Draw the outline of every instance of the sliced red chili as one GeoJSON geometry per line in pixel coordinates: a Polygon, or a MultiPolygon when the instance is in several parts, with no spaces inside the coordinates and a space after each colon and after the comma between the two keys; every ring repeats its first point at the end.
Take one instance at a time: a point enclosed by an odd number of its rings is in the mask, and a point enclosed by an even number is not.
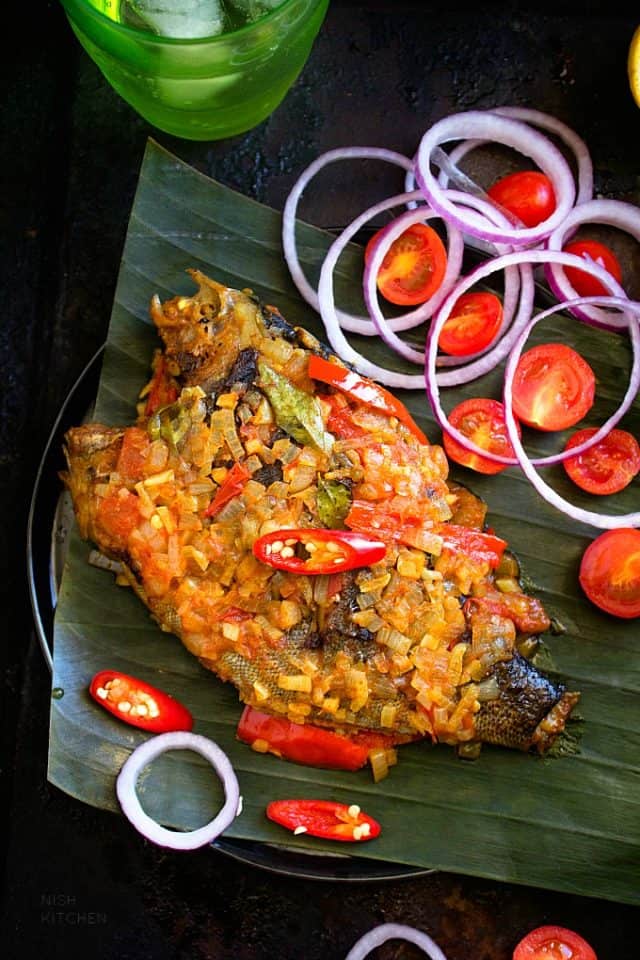
{"type": "Polygon", "coordinates": [[[254,541],[253,552],[257,559],[278,569],[300,574],[331,574],[374,564],[383,559],[387,549],[383,542],[352,531],[317,528],[275,530],[254,541]]]}
{"type": "Polygon", "coordinates": [[[311,355],[308,370],[311,378],[330,385],[357,400],[364,405],[374,408],[390,416],[394,416],[407,427],[422,444],[427,444],[428,440],[413,419],[405,406],[394,395],[378,384],[341,365],[328,361],[317,355],[311,355]]]}
{"type": "Polygon", "coordinates": [[[214,497],[204,513],[205,517],[214,517],[229,502],[241,493],[247,481],[252,476],[244,464],[236,462],[229,471],[222,484],[217,491],[214,497]]]}
{"type": "Polygon", "coordinates": [[[117,671],[104,670],[97,673],[90,683],[89,692],[93,699],[110,713],[126,723],[152,733],[159,733],[173,731],[190,731],[193,726],[193,718],[189,710],[167,693],[152,686],[144,681],[117,671]]]}
{"type": "Polygon", "coordinates": [[[306,799],[276,800],[268,804],[266,813],[269,819],[296,833],[303,833],[320,838],[345,842],[372,840],[381,833],[380,823],[364,812],[356,805],[348,805],[334,801],[306,799]]]}
{"type": "Polygon", "coordinates": [[[499,564],[507,544],[504,540],[490,533],[468,528],[447,522],[438,531],[443,540],[443,548],[462,553],[473,561],[488,563],[491,568],[496,568],[499,564]]]}

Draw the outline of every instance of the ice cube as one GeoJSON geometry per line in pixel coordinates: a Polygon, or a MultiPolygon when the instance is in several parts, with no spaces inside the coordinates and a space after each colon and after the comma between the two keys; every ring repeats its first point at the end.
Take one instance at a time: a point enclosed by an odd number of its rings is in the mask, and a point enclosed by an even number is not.
{"type": "Polygon", "coordinates": [[[159,35],[173,38],[190,39],[218,35],[225,30],[225,14],[220,0],[128,0],[128,4],[138,18],[154,32],[159,35]]]}
{"type": "Polygon", "coordinates": [[[251,23],[277,7],[285,1],[283,0],[226,0],[228,7],[240,18],[247,23],[251,23]]]}

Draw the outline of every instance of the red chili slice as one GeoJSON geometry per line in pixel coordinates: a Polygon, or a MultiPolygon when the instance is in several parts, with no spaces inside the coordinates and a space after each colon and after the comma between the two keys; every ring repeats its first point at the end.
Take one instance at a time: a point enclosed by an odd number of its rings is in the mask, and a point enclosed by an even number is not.
{"type": "Polygon", "coordinates": [[[404,404],[383,387],[347,368],[316,355],[311,355],[309,362],[308,371],[311,378],[330,385],[363,404],[378,410],[401,421],[423,445],[429,442],[413,419],[404,404]]]}
{"type": "Polygon", "coordinates": [[[516,947],[513,954],[513,960],[597,960],[596,954],[591,946],[580,935],[573,931],[559,926],[548,925],[534,929],[525,936],[516,947]]]}
{"type": "Polygon", "coordinates": [[[217,491],[213,499],[205,511],[204,516],[209,517],[213,517],[229,502],[237,496],[241,492],[251,475],[247,468],[243,464],[236,462],[229,471],[222,484],[217,491]]]}
{"type": "Polygon", "coordinates": [[[257,539],[253,546],[253,554],[261,561],[279,569],[298,574],[329,574],[371,565],[381,561],[386,553],[386,546],[382,541],[369,538],[363,534],[350,531],[318,528],[276,530],[257,539]]]}
{"type": "MultiPolygon", "coordinates": [[[[563,461],[564,469],[575,484],[587,492],[598,495],[609,495],[623,490],[640,471],[640,446],[633,435],[622,429],[613,429],[603,439],[581,454],[563,461]]],[[[596,428],[588,428],[576,432],[570,437],[565,446],[566,450],[577,446],[591,437],[597,432],[596,428]]]]}
{"type": "Polygon", "coordinates": [[[374,839],[381,833],[381,826],[375,819],[361,811],[357,805],[348,806],[339,802],[323,800],[290,799],[274,801],[268,804],[266,811],[268,818],[295,833],[303,833],[320,838],[345,842],[354,842],[374,839]]]}
{"type": "Polygon", "coordinates": [[[561,430],[575,425],[589,410],[593,404],[595,392],[595,377],[590,365],[574,350],[562,343],[549,343],[536,346],[525,352],[519,360],[513,382],[513,411],[519,420],[534,428],[545,431],[561,430]]]}
{"type": "Polygon", "coordinates": [[[117,671],[105,670],[97,673],[90,683],[89,692],[93,699],[112,715],[131,725],[152,733],[160,733],[172,731],[190,731],[193,726],[193,717],[188,709],[168,694],[139,679],[117,671]]]}

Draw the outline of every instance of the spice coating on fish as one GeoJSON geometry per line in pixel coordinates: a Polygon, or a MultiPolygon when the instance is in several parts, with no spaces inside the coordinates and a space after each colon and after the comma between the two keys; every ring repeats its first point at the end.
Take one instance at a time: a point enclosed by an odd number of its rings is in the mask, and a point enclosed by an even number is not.
{"type": "Polygon", "coordinates": [[[71,492],[81,535],[122,563],[126,577],[162,628],[175,633],[204,666],[237,687],[241,701],[261,710],[341,731],[381,730],[402,741],[422,736],[457,746],[482,741],[543,752],[561,730],[578,696],[540,674],[518,651],[519,640],[546,630],[550,623],[539,601],[523,593],[505,562],[504,541],[485,530],[482,502],[448,480],[448,465],[441,447],[420,441],[421,433],[373,383],[357,389],[331,371],[344,374],[344,364],[306,331],[289,325],[273,307],[263,307],[250,292],[228,289],[196,271],[189,271],[199,288],[194,296],[151,301],[151,315],[164,345],[153,360],[153,377],[142,392],[137,424],[120,428],[89,424],[67,432],[65,482],[71,492]],[[340,530],[385,544],[385,556],[374,564],[345,569],[340,530]],[[323,357],[322,380],[310,376],[318,367],[311,358],[323,357]],[[266,553],[255,549],[263,537],[270,543],[266,553]],[[300,573],[300,563],[311,567],[321,572],[300,573]]]}

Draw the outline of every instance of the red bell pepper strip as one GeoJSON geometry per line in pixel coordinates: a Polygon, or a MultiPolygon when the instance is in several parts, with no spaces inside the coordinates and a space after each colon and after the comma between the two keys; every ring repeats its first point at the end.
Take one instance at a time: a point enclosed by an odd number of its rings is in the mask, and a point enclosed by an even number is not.
{"type": "Polygon", "coordinates": [[[90,683],[89,692],[93,699],[115,717],[131,725],[152,733],[160,733],[172,731],[190,731],[193,726],[193,717],[188,709],[168,694],[137,678],[112,670],[105,670],[97,673],[90,683]]]}
{"type": "Polygon", "coordinates": [[[380,385],[341,365],[330,362],[315,354],[310,357],[308,371],[311,378],[330,385],[363,404],[381,411],[389,416],[394,416],[411,431],[421,444],[428,444],[428,440],[413,419],[405,406],[392,394],[380,385]]]}
{"type": "Polygon", "coordinates": [[[473,561],[488,563],[491,568],[496,568],[499,564],[508,542],[492,534],[450,523],[445,523],[437,531],[443,540],[443,549],[447,549],[464,554],[473,561]]]}
{"type": "Polygon", "coordinates": [[[363,731],[348,737],[336,733],[331,730],[309,724],[297,724],[282,716],[273,716],[246,705],[243,711],[237,730],[237,738],[253,747],[256,743],[266,752],[270,752],[284,759],[301,764],[331,769],[340,769],[354,771],[366,765],[370,751],[377,747],[391,748],[397,741],[395,736],[371,731],[363,731]]]}
{"type": "Polygon", "coordinates": [[[236,462],[230,470],[204,513],[204,517],[211,517],[216,515],[223,507],[240,493],[244,487],[251,474],[243,464],[236,462]]]}
{"type": "Polygon", "coordinates": [[[279,529],[264,535],[254,542],[253,552],[257,559],[280,570],[306,575],[336,573],[374,564],[382,560],[386,553],[386,544],[358,532],[320,528],[279,529]]]}
{"type": "Polygon", "coordinates": [[[375,819],[360,810],[357,805],[348,806],[335,801],[321,800],[290,799],[274,801],[268,804],[266,812],[268,818],[295,833],[303,833],[320,838],[345,842],[354,842],[374,839],[381,833],[381,826],[375,819]]]}

